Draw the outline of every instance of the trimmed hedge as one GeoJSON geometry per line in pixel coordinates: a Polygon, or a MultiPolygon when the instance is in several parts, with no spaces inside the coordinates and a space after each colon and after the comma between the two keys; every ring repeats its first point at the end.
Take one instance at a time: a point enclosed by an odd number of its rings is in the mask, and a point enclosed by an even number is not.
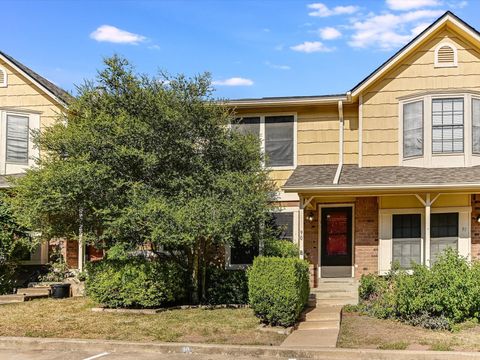
{"type": "Polygon", "coordinates": [[[186,272],[178,264],[171,262],[152,261],[141,258],[124,260],[105,260],[95,263],[89,263],[86,287],[87,295],[104,306],[111,308],[155,308],[178,303],[185,299],[187,290],[186,272]]]}
{"type": "Polygon", "coordinates": [[[257,257],[254,261],[252,266],[248,271],[249,302],[256,316],[260,318],[263,322],[273,325],[290,326],[294,324],[305,306],[308,300],[310,290],[309,283],[308,262],[297,258],[257,257]]]}
{"type": "Polygon", "coordinates": [[[223,268],[215,267],[211,267],[207,269],[207,303],[212,305],[225,304],[248,304],[248,284],[246,272],[245,270],[227,270],[223,268]]]}
{"type": "Polygon", "coordinates": [[[270,239],[265,242],[263,252],[264,256],[272,257],[293,258],[299,258],[299,250],[298,246],[289,240],[270,239]]]}

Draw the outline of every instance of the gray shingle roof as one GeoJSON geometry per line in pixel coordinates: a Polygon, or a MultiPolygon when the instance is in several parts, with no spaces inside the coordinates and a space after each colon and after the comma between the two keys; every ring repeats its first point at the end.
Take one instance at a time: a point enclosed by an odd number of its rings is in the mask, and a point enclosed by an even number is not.
{"type": "Polygon", "coordinates": [[[356,165],[344,165],[340,176],[339,183],[335,185],[333,183],[337,165],[306,165],[297,167],[284,186],[285,189],[292,188],[312,188],[349,186],[353,187],[405,185],[419,186],[432,185],[465,184],[477,185],[480,186],[480,166],[468,167],[438,168],[405,167],[399,166],[375,167],[364,167],[360,168],[356,165]]]}
{"type": "Polygon", "coordinates": [[[51,82],[40,75],[17,60],[9,55],[5,53],[0,51],[0,54],[7,59],[22,71],[33,79],[49,91],[56,97],[64,103],[67,104],[73,97],[67,92],[51,82]]]}

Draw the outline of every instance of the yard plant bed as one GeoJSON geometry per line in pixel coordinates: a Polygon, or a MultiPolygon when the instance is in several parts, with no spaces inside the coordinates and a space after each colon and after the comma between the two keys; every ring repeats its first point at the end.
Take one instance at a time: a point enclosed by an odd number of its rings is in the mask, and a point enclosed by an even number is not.
{"type": "Polygon", "coordinates": [[[480,325],[469,323],[459,324],[459,330],[454,332],[433,330],[412,326],[398,321],[379,319],[356,313],[347,313],[343,312],[341,326],[337,346],[344,348],[369,348],[378,349],[401,350],[407,349],[412,350],[464,351],[480,351],[480,325]]]}
{"type": "Polygon", "coordinates": [[[39,300],[16,304],[9,304],[0,306],[0,336],[17,336],[96,339],[112,340],[178,342],[194,342],[244,345],[278,345],[285,339],[286,335],[258,330],[259,320],[253,315],[253,311],[248,308],[232,309],[181,309],[165,311],[157,314],[147,315],[122,313],[92,312],[92,308],[99,305],[86,298],[69,298],[60,300],[49,299],[39,300]]]}

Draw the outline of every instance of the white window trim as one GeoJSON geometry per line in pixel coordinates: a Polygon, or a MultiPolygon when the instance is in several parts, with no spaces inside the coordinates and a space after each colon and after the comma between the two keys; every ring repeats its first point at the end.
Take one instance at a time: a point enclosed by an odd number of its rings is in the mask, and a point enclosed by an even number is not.
{"type": "Polygon", "coordinates": [[[453,43],[449,42],[442,42],[435,47],[434,58],[434,66],[435,68],[456,67],[458,66],[458,55],[456,46],[453,43]],[[454,55],[454,59],[453,63],[439,63],[438,60],[438,53],[440,48],[445,47],[443,46],[447,46],[450,47],[453,51],[454,55]]]}
{"type": "Polygon", "coordinates": [[[398,109],[399,118],[398,119],[398,142],[399,166],[431,167],[466,167],[480,165],[480,153],[473,153],[472,142],[472,97],[480,100],[480,96],[474,92],[453,92],[425,93],[402,98],[399,98],[398,109]],[[449,153],[433,153],[432,146],[432,100],[437,99],[448,99],[451,98],[463,98],[464,104],[464,137],[463,152],[449,153]],[[405,158],[403,151],[403,105],[418,101],[423,101],[423,156],[418,156],[405,158]]]}
{"type": "Polygon", "coordinates": [[[0,72],[3,72],[4,77],[4,81],[2,82],[0,82],[0,88],[4,88],[8,86],[8,74],[5,68],[0,66],[0,72]]]}
{"type": "MultiPolygon", "coordinates": [[[[293,214],[293,230],[292,228],[293,233],[292,242],[298,246],[299,246],[298,230],[299,222],[299,218],[298,214],[299,208],[295,207],[288,206],[290,207],[283,207],[276,209],[271,212],[289,212],[293,214]]],[[[228,270],[243,270],[252,265],[250,264],[231,264],[231,248],[228,244],[225,248],[225,268],[228,270]]],[[[260,247],[261,249],[261,244],[260,247]]]]}
{"type": "MultiPolygon", "coordinates": [[[[393,258],[393,238],[392,234],[393,226],[393,215],[400,214],[421,214],[421,256],[422,264],[430,265],[430,258],[426,258],[425,247],[425,210],[422,208],[405,208],[403,209],[379,209],[379,235],[378,258],[378,269],[380,275],[385,275],[390,271],[393,258]]],[[[457,248],[460,255],[470,259],[471,257],[471,212],[472,210],[470,206],[464,207],[431,207],[431,214],[438,213],[459,213],[459,229],[457,240],[457,248]]]]}
{"type": "Polygon", "coordinates": [[[237,117],[242,118],[256,117],[260,118],[260,133],[261,151],[265,156],[265,118],[272,116],[293,116],[293,153],[293,165],[281,166],[277,166],[267,167],[268,170],[294,170],[297,165],[297,112],[276,112],[272,113],[254,113],[242,114],[237,117]]]}

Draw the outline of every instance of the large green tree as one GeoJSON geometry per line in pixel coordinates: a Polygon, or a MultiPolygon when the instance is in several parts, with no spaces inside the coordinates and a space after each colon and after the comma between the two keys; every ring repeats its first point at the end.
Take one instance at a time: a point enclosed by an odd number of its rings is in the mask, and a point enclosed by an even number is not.
{"type": "Polygon", "coordinates": [[[161,257],[169,257],[185,265],[192,275],[194,301],[200,300],[205,293],[205,269],[215,256],[217,247],[225,245],[260,243],[267,232],[264,226],[269,216],[269,204],[273,199],[275,189],[262,165],[262,156],[257,138],[233,132],[229,124],[235,121],[231,111],[214,99],[209,75],[205,74],[191,78],[180,75],[172,77],[162,74],[156,77],[137,74],[127,60],[116,56],[105,60],[105,66],[94,80],[78,88],[78,97],[70,104],[65,116],[54,125],[36,134],[35,141],[43,155],[34,169],[28,171],[26,176],[16,181],[12,203],[21,225],[40,232],[45,240],[55,237],[81,238],[98,246],[131,250],[147,245],[161,257]]]}

